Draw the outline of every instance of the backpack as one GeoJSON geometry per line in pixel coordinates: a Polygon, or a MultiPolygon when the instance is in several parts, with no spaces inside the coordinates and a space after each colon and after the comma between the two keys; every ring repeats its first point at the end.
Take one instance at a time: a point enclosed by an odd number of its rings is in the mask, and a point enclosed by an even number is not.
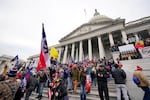
{"type": "Polygon", "coordinates": [[[141,84],[140,83],[140,80],[135,76],[133,78],[133,82],[137,85],[141,84]]]}

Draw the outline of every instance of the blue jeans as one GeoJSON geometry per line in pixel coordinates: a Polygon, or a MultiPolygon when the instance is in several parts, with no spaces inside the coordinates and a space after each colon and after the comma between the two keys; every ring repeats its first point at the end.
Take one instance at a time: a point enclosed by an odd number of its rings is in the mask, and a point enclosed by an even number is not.
{"type": "Polygon", "coordinates": [[[96,86],[97,80],[96,76],[93,80],[95,86],[96,86]]]}
{"type": "Polygon", "coordinates": [[[150,91],[149,87],[141,87],[142,89],[145,93],[143,99],[144,100],[150,100],[150,91]]]}
{"type": "Polygon", "coordinates": [[[86,82],[81,82],[80,87],[80,100],[86,100],[86,85],[85,87],[86,82]]]}
{"type": "Polygon", "coordinates": [[[38,90],[39,96],[42,96],[43,93],[44,83],[39,83],[39,92],[38,90]]]}
{"type": "Polygon", "coordinates": [[[73,89],[72,82],[72,78],[70,77],[67,78],[68,82],[68,89],[72,89],[71,90],[73,89]]]}
{"type": "Polygon", "coordinates": [[[63,83],[66,89],[67,86],[67,79],[64,78],[63,81],[63,83]]]}

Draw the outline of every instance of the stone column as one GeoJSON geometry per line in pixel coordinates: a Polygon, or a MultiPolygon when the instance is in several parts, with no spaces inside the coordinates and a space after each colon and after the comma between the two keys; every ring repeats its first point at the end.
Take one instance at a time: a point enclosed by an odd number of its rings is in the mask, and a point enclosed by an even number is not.
{"type": "Polygon", "coordinates": [[[59,51],[58,60],[60,63],[61,53],[61,48],[59,48],[58,51],[59,51]]]}
{"type": "Polygon", "coordinates": [[[92,60],[92,50],[91,39],[88,39],[88,52],[89,60],[92,60]]]}
{"type": "Polygon", "coordinates": [[[121,30],[122,38],[122,42],[128,44],[127,37],[125,30],[121,30]]]}
{"type": "Polygon", "coordinates": [[[66,45],[65,48],[63,60],[63,64],[67,63],[66,62],[68,49],[68,45],[66,45]]]}
{"type": "Polygon", "coordinates": [[[113,38],[112,33],[109,33],[109,36],[110,46],[113,46],[114,45],[114,41],[113,38]]]}
{"type": "Polygon", "coordinates": [[[75,47],[75,43],[73,43],[72,45],[71,56],[73,60],[74,58],[74,53],[75,47]]]}
{"type": "Polygon", "coordinates": [[[104,48],[102,43],[101,36],[98,36],[98,41],[99,53],[99,57],[101,58],[105,57],[105,55],[104,48]]]}
{"type": "Polygon", "coordinates": [[[137,43],[139,40],[139,38],[137,33],[133,34],[135,35],[136,41],[137,43]]]}
{"type": "Polygon", "coordinates": [[[79,54],[79,61],[82,61],[83,49],[82,45],[82,41],[80,41],[79,54]]]}
{"type": "Polygon", "coordinates": [[[150,36],[150,29],[148,29],[148,33],[150,36]]]}

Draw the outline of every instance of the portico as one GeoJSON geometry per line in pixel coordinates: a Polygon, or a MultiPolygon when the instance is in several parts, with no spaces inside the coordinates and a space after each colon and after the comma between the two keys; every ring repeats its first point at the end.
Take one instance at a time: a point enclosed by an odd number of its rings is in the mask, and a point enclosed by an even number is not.
{"type": "MultiPolygon", "coordinates": [[[[58,47],[59,49],[65,46],[63,58],[61,62],[64,63],[66,63],[67,59],[69,59],[71,58],[78,61],[82,61],[83,57],[89,56],[88,57],[91,61],[93,57],[102,58],[106,56],[109,57],[111,57],[111,52],[110,47],[112,46],[119,41],[119,42],[124,43],[124,42],[127,43],[127,37],[124,28],[124,19],[119,19],[115,20],[103,15],[96,15],[98,16],[94,16],[89,22],[82,25],[76,29],[66,36],[62,38],[59,42],[60,42],[60,47],[58,47]],[[71,53],[69,55],[68,49],[70,49],[71,53]],[[67,47],[71,44],[70,48],[67,47]]],[[[60,53],[62,53],[61,51],[60,53]]]]}
{"type": "MultiPolygon", "coordinates": [[[[111,57],[111,54],[110,47],[114,45],[117,40],[119,41],[119,40],[119,39],[115,40],[113,40],[117,38],[121,36],[119,35],[114,36],[115,32],[115,29],[114,31],[106,33],[104,32],[105,33],[94,32],[99,34],[95,34],[95,36],[87,37],[85,33],[85,35],[80,34],[79,36],[75,37],[77,39],[71,38],[73,39],[68,39],[68,41],[65,41],[60,44],[64,46],[65,46],[64,52],[63,59],[62,63],[66,63],[68,59],[72,58],[73,59],[77,61],[82,61],[83,57],[89,56],[88,57],[91,61],[94,56],[98,58],[102,58],[106,56],[109,57],[111,57]],[[71,52],[71,56],[68,52],[68,45],[72,45],[70,46],[71,52]],[[86,37],[88,38],[85,38],[86,37]]],[[[120,42],[128,41],[124,39],[126,39],[125,33],[123,36],[122,34],[123,39],[120,40],[123,40],[124,41],[120,41],[120,42]]],[[[121,29],[120,32],[122,32],[121,29]]],[[[59,50],[61,48],[60,46],[59,50]]],[[[117,34],[117,32],[115,33],[117,34]]],[[[94,34],[93,32],[92,34],[94,34]]],[[[61,51],[60,53],[62,53],[61,51]]]]}

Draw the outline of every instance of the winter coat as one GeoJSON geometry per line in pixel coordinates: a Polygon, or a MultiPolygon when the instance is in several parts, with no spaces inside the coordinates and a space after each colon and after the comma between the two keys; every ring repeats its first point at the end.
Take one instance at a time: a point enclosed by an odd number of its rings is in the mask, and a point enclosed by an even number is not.
{"type": "Polygon", "coordinates": [[[112,73],[112,77],[114,78],[115,82],[115,84],[125,84],[126,82],[126,74],[124,70],[120,68],[118,68],[114,69],[114,71],[112,73]]]}
{"type": "Polygon", "coordinates": [[[19,83],[18,85],[17,81],[13,81],[7,80],[5,81],[1,81],[0,84],[0,100],[13,100],[13,99],[15,96],[15,94],[19,87],[19,83]]]}
{"type": "Polygon", "coordinates": [[[65,100],[65,98],[63,97],[67,96],[67,91],[65,87],[61,82],[60,85],[55,88],[52,88],[53,93],[51,99],[52,100],[65,100]],[[55,96],[55,93],[58,92],[58,96],[55,96]]]}
{"type": "Polygon", "coordinates": [[[79,70],[76,68],[72,70],[72,80],[74,81],[75,80],[79,80],[79,70]]]}
{"type": "Polygon", "coordinates": [[[150,86],[150,84],[147,78],[142,71],[138,70],[139,71],[135,71],[133,74],[133,76],[137,77],[140,81],[140,84],[137,86],[141,87],[150,86]]]}
{"type": "Polygon", "coordinates": [[[108,79],[109,75],[106,69],[102,70],[98,69],[100,70],[97,70],[96,74],[98,82],[99,81],[107,82],[107,77],[108,79]],[[101,77],[97,75],[100,74],[101,76],[101,77]]]}
{"type": "Polygon", "coordinates": [[[27,88],[33,91],[36,87],[37,85],[38,87],[38,81],[35,77],[31,76],[29,82],[29,88],[27,88]]]}
{"type": "Polygon", "coordinates": [[[86,82],[86,78],[87,72],[85,71],[81,71],[80,74],[80,81],[81,83],[85,83],[86,82]]]}
{"type": "Polygon", "coordinates": [[[46,83],[47,79],[47,77],[46,72],[41,71],[38,73],[39,77],[39,82],[42,83],[46,83]]]}

